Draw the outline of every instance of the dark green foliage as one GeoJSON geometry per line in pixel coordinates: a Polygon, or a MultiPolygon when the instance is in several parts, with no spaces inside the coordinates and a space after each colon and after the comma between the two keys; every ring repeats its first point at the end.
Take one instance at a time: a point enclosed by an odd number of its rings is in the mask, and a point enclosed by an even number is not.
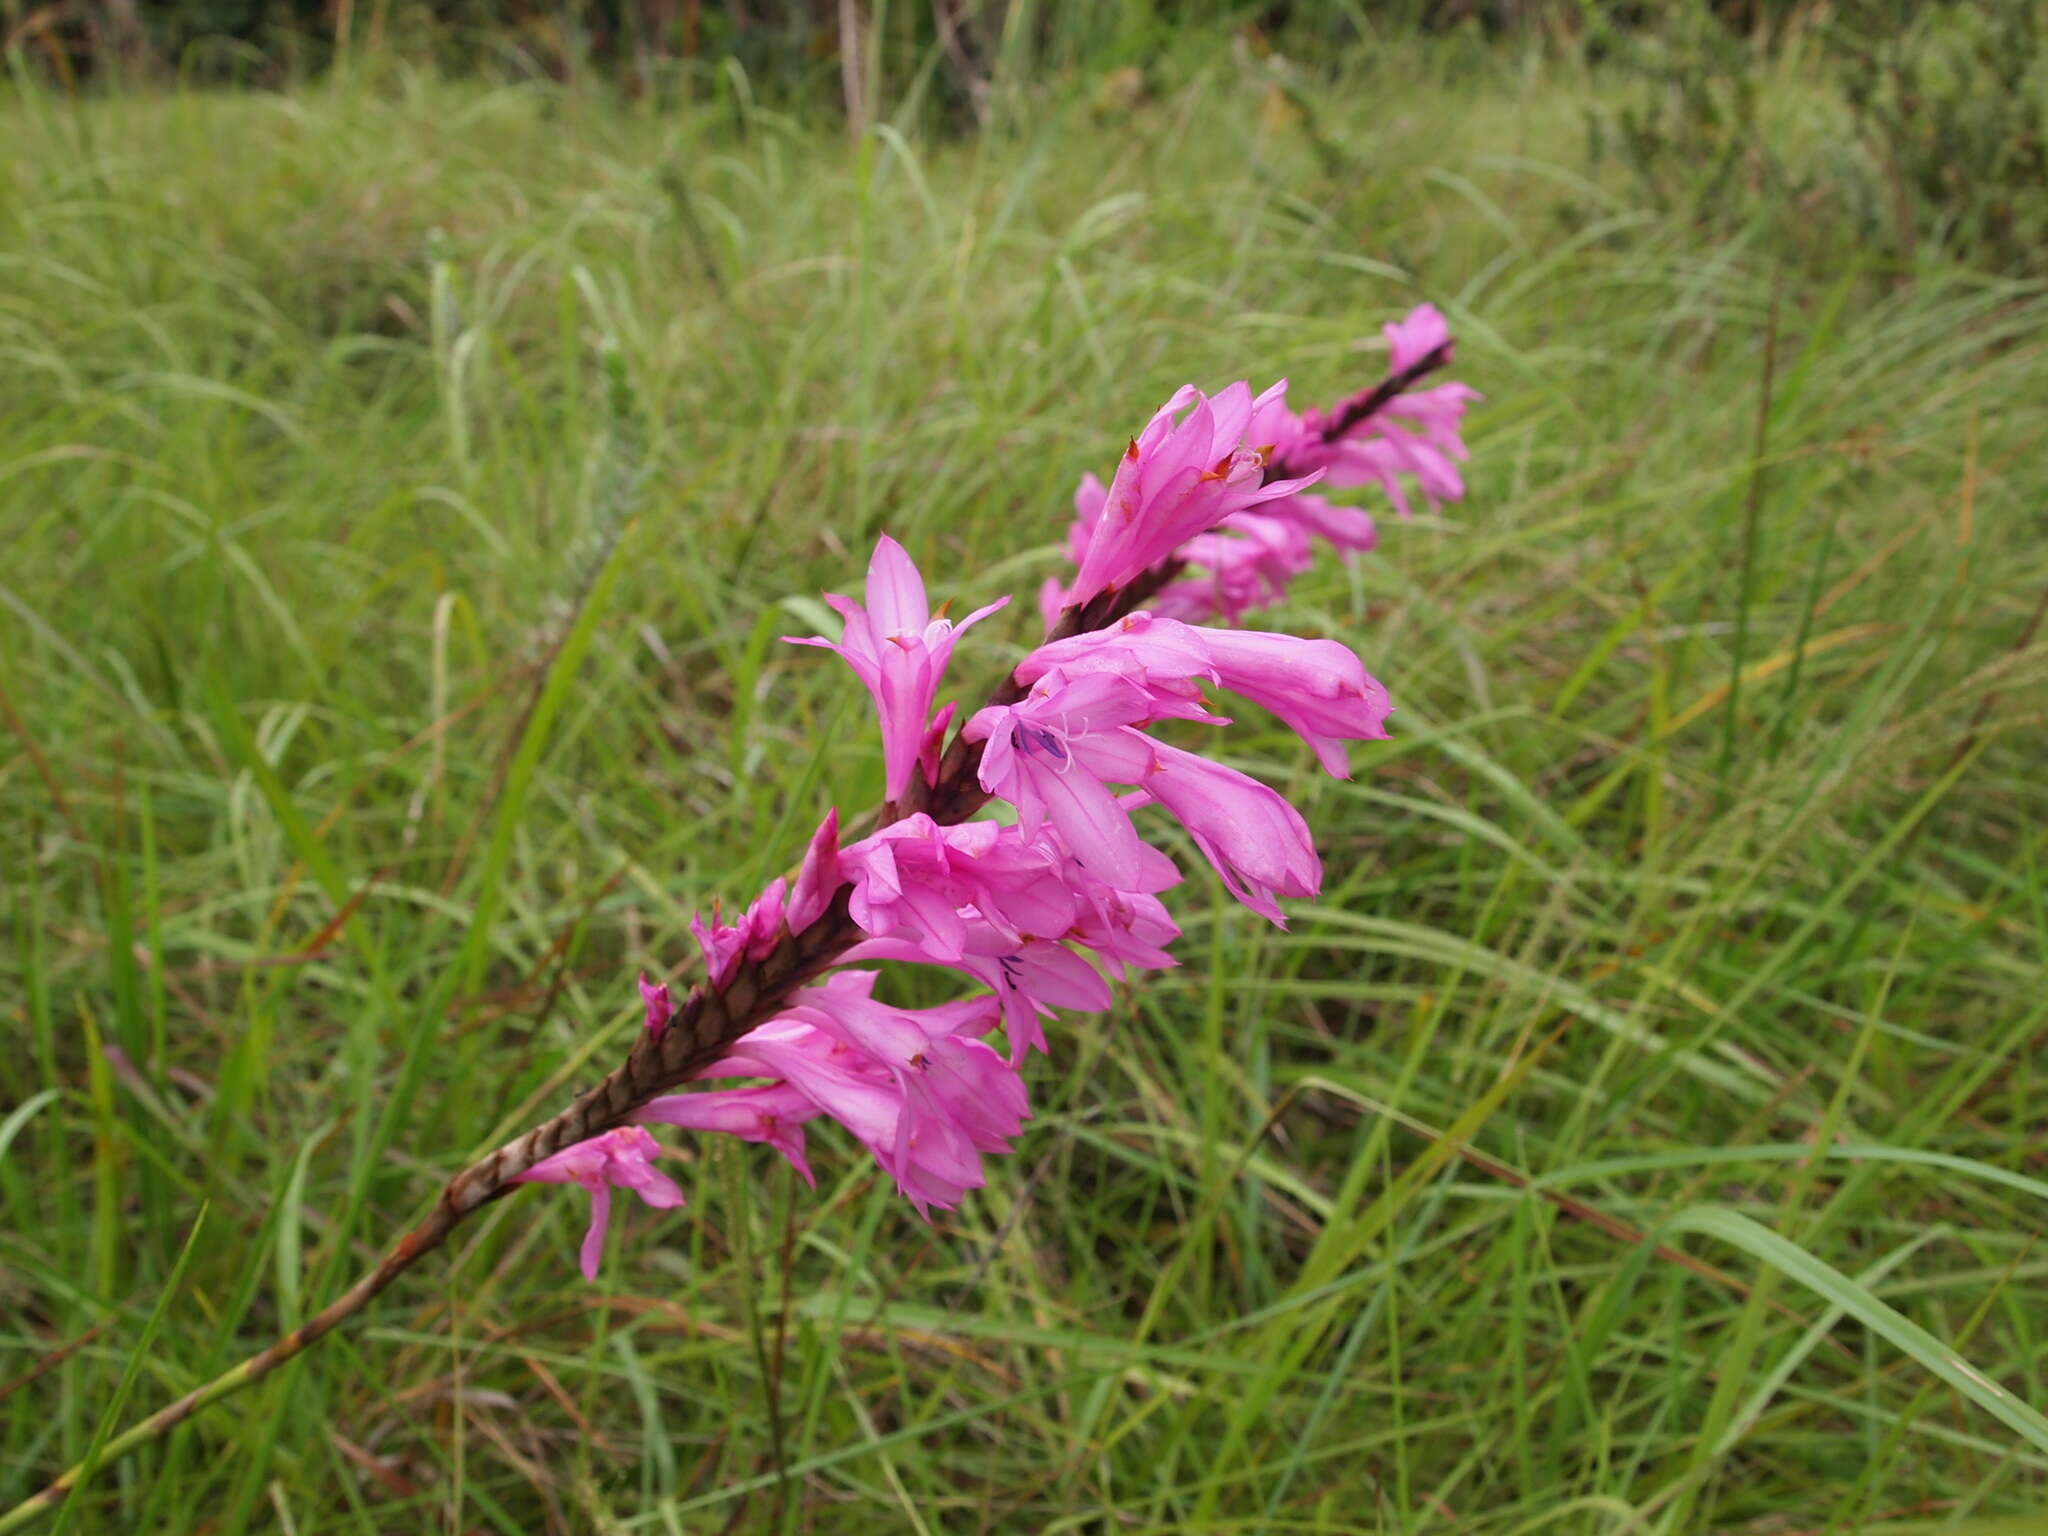
{"type": "Polygon", "coordinates": [[[1828,45],[1862,142],[1886,186],[1895,239],[1902,248],[1930,239],[2007,271],[2039,271],[2048,225],[2048,76],[2044,72],[2040,19],[2030,3],[1923,6],[1896,0],[1866,0],[1843,10],[1827,30],[1828,45]]]}
{"type": "Polygon", "coordinates": [[[1851,0],[1738,34],[1721,11],[1699,3],[1674,8],[1667,23],[1653,31],[1597,30],[1590,50],[1632,81],[1625,101],[1588,109],[1593,158],[1619,161],[1654,207],[1722,229],[1761,217],[1781,249],[1811,265],[1831,266],[1854,255],[1904,269],[1925,249],[1938,248],[1975,265],[2019,275],[2040,272],[2048,219],[2048,69],[2034,0],[1956,0],[1930,5],[1904,0],[1851,0]],[[1758,81],[1794,51],[1805,65],[1821,121],[1799,124],[1758,114],[1758,81]]]}

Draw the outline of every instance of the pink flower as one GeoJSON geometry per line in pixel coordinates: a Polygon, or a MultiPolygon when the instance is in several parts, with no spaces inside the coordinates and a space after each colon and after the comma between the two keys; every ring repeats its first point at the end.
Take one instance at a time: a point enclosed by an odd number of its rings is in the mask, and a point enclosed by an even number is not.
{"type": "Polygon", "coordinates": [[[980,1154],[1006,1151],[1030,1110],[1022,1081],[998,1053],[976,1037],[995,1023],[997,1004],[987,995],[931,1009],[904,1009],[872,999],[874,972],[840,971],[820,986],[804,990],[784,1016],[744,1037],[719,1070],[777,1076],[861,1139],[922,1214],[957,1204],[967,1190],[982,1185],[980,1154]]]}
{"type": "Polygon", "coordinates": [[[1225,885],[1243,904],[1279,925],[1286,926],[1275,896],[1312,897],[1320,890],[1321,866],[1304,820],[1282,796],[1245,774],[1192,753],[1154,742],[1155,763],[1142,784],[1143,792],[1180,819],[1201,851],[1216,868],[1225,885]]]}
{"type": "Polygon", "coordinates": [[[1357,654],[1336,641],[1254,631],[1199,629],[1221,687],[1246,697],[1270,711],[1312,747],[1324,769],[1335,777],[1350,777],[1343,741],[1385,739],[1385,721],[1393,709],[1383,686],[1366,672],[1357,654]]]}
{"type": "Polygon", "coordinates": [[[611,1191],[614,1186],[633,1190],[652,1208],[675,1208],[685,1203],[681,1190],[670,1177],[652,1166],[651,1159],[663,1150],[653,1137],[640,1126],[622,1126],[559,1151],[514,1178],[512,1182],[574,1183],[585,1189],[592,1196],[592,1218],[580,1251],[581,1268],[587,1280],[596,1279],[610,1217],[611,1191]]]}
{"type": "Polygon", "coordinates": [[[1205,680],[1247,697],[1271,711],[1313,747],[1325,769],[1337,777],[1349,777],[1342,741],[1385,738],[1384,720],[1392,710],[1384,688],[1366,672],[1356,655],[1339,643],[1284,634],[1197,627],[1141,610],[1111,627],[1040,647],[1015,669],[1019,681],[1032,682],[1055,669],[1068,676],[1116,675],[1158,696],[1179,692],[1198,699],[1197,682],[1205,680]]]}
{"type": "Polygon", "coordinates": [[[666,1124],[689,1129],[721,1132],[774,1146],[813,1189],[817,1183],[806,1162],[803,1124],[822,1112],[816,1104],[788,1084],[771,1084],[764,1086],[694,1092],[655,1098],[636,1111],[632,1118],[638,1124],[666,1124]]]}
{"type": "Polygon", "coordinates": [[[1060,876],[1071,892],[1072,918],[1061,930],[1045,929],[1049,937],[1014,932],[989,921],[971,907],[961,913],[966,933],[958,949],[940,952],[911,936],[869,939],[841,957],[848,963],[879,959],[947,967],[987,985],[999,1001],[1014,1066],[1031,1050],[1047,1050],[1043,1022],[1058,1010],[1099,1011],[1109,1006],[1112,997],[1102,975],[1070,946],[1094,951],[1114,973],[1173,965],[1161,947],[1179,934],[1153,893],[1180,883],[1181,873],[1168,856],[1147,844],[1139,843],[1139,889],[1119,891],[1092,878],[1061,849],[1056,831],[1041,829],[1040,844],[1063,861],[1060,876]]]}
{"type": "Polygon", "coordinates": [[[1092,520],[1085,504],[1093,495],[1076,495],[1082,524],[1079,570],[1066,602],[1083,603],[1100,592],[1123,585],[1232,513],[1291,494],[1319,478],[1319,470],[1299,479],[1265,482],[1266,444],[1247,444],[1245,433],[1254,422],[1275,419],[1272,405],[1284,395],[1284,381],[1254,401],[1247,384],[1239,381],[1211,399],[1189,385],[1177,392],[1130,445],[1092,520]]]}
{"type": "Polygon", "coordinates": [[[649,984],[643,972],[638,979],[638,985],[645,1007],[645,1028],[649,1033],[658,1035],[664,1030],[673,1012],[671,997],[666,984],[649,984]]]}
{"type": "Polygon", "coordinates": [[[1165,585],[1151,604],[1152,610],[1169,617],[1192,621],[1220,618],[1233,623],[1250,610],[1282,601],[1293,579],[1313,565],[1310,538],[1297,522],[1260,513],[1238,513],[1218,529],[1189,540],[1177,553],[1200,573],[1165,585]]]}
{"type": "MultiPolygon", "coordinates": [[[[1133,667],[1069,675],[1058,667],[1044,673],[1019,705],[984,708],[968,724],[966,736],[986,741],[980,770],[982,787],[1012,802],[1027,837],[1049,822],[1073,859],[1090,877],[1117,890],[1137,890],[1141,877],[1138,835],[1109,783],[1135,784],[1141,792],[1132,803],[1158,802],[1180,818],[1237,899],[1276,922],[1284,922],[1274,896],[1312,896],[1320,887],[1320,868],[1305,823],[1278,794],[1242,773],[1156,741],[1134,727],[1173,712],[1160,706],[1176,692],[1133,667]]],[[[1084,651],[1088,636],[1069,643],[1084,651]]]]}
{"type": "Polygon", "coordinates": [[[1157,897],[1146,892],[1114,890],[1098,886],[1098,892],[1068,937],[1096,954],[1121,977],[1133,970],[1167,969],[1178,964],[1164,947],[1179,937],[1181,932],[1157,897]]]}
{"type": "Polygon", "coordinates": [[[968,930],[961,909],[968,908],[1015,942],[1029,935],[1059,934],[1071,923],[1074,907],[1057,854],[1017,831],[984,820],[943,827],[919,812],[846,849],[842,857],[854,887],[849,911],[862,930],[877,936],[915,935],[937,958],[958,959],[968,930]]]}
{"type": "Polygon", "coordinates": [[[1446,363],[1450,360],[1451,337],[1446,319],[1433,305],[1425,303],[1412,310],[1399,321],[1386,323],[1381,329],[1390,353],[1390,372],[1398,375],[1417,365],[1430,353],[1440,348],[1446,349],[1446,363]]]}
{"type": "Polygon", "coordinates": [[[1108,627],[1039,646],[1014,668],[1014,676],[1020,684],[1035,684],[1055,669],[1070,679],[1094,675],[1119,677],[1158,698],[1162,696],[1199,703],[1199,680],[1216,681],[1216,669],[1206,641],[1207,631],[1141,610],[1108,627]]]}
{"type": "Polygon", "coordinates": [[[1014,805],[1023,836],[1035,838],[1046,823],[1056,826],[1073,858],[1094,877],[1116,888],[1133,888],[1139,877],[1141,843],[1127,813],[1105,782],[1136,782],[1149,762],[1149,740],[1129,727],[1156,719],[1156,696],[1120,676],[1101,672],[1071,680],[1056,670],[1046,673],[1018,705],[985,707],[963,729],[967,739],[986,741],[978,773],[981,787],[1014,805]]]}
{"type": "Polygon", "coordinates": [[[904,549],[885,535],[878,542],[868,570],[865,608],[837,594],[826,594],[826,602],[846,621],[838,643],[819,637],[783,637],[791,643],[825,647],[840,655],[867,687],[877,707],[882,731],[887,795],[892,800],[902,797],[924,746],[937,688],[959,634],[1008,602],[1007,596],[974,612],[958,624],[932,617],[922,578],[904,549]]]}

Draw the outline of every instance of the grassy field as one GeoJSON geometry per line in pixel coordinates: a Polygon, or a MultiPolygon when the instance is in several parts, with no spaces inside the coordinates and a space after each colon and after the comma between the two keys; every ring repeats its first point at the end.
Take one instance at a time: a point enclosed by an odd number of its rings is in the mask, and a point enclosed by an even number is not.
{"type": "MultiPolygon", "coordinates": [[[[535,86],[453,86],[398,73],[290,93],[0,102],[0,847],[8,901],[0,975],[0,1504],[24,1497],[93,1442],[273,1338],[347,1283],[460,1163],[601,1076],[639,1027],[633,971],[677,972],[693,908],[750,897],[831,801],[856,813],[881,785],[867,709],[828,659],[788,648],[888,529],[963,603],[1036,587],[1065,532],[1068,495],[1178,383],[1289,376],[1307,401],[1378,377],[1377,326],[1422,298],[1451,315],[1476,412],[1470,498],[1301,585],[1286,624],[1351,640],[1395,694],[1395,733],[1335,783],[1280,731],[1233,737],[1309,814],[1329,864],[1325,898],[1274,932],[1197,874],[1177,896],[1184,967],[1062,1031],[1032,1077],[1037,1119],[981,1195],[927,1228],[844,1137],[814,1138],[815,1196],[760,1147],[683,1146],[684,1212],[627,1211],[595,1288],[575,1273],[582,1200],[556,1189],[497,1203],[348,1332],[101,1476],[67,1511],[73,1531],[1979,1532],[2040,1529],[2048,1449],[1964,1393],[2048,1407],[2048,985],[2048,656],[2043,291],[1946,265],[1780,264],[1761,203],[1706,230],[1641,208],[1588,165],[1575,69],[1448,48],[1360,58],[1293,100],[1225,50],[1153,95],[1057,85],[972,142],[806,128],[735,93],[684,111],[535,86]]],[[[971,698],[1035,633],[1015,610],[963,647],[953,677],[971,698]]],[[[1789,79],[1770,87],[1788,124],[1820,111],[1789,79]]]]}

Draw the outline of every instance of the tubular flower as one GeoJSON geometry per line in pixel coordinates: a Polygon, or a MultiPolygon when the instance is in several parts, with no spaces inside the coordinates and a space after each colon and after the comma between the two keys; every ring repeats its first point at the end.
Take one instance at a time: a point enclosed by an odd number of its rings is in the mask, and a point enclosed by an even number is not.
{"type": "Polygon", "coordinates": [[[968,908],[1014,943],[1032,934],[1058,934],[1071,924],[1075,907],[1057,853],[1011,829],[986,820],[942,827],[920,812],[846,849],[843,858],[852,882],[851,916],[864,931],[877,937],[912,936],[936,957],[955,961],[963,956],[968,927],[961,909],[968,908]]]}
{"type": "Polygon", "coordinates": [[[1284,380],[1254,401],[1247,383],[1235,383],[1211,399],[1189,385],[1176,393],[1128,447],[1091,518],[1077,496],[1082,525],[1077,575],[1065,601],[1077,605],[1108,589],[1124,585],[1186,542],[1238,512],[1291,494],[1320,478],[1319,469],[1293,479],[1265,481],[1270,446],[1248,443],[1244,434],[1256,417],[1271,416],[1270,406],[1285,390],[1284,380]]]}
{"type": "Polygon", "coordinates": [[[981,1186],[980,1153],[1005,1152],[1030,1110],[1022,1080],[1000,1054],[976,1037],[995,1023],[996,1001],[988,995],[932,1009],[895,1008],[871,998],[875,972],[841,971],[820,986],[805,990],[782,1017],[742,1037],[725,1067],[778,1079],[854,1133],[922,1213],[955,1205],[967,1189],[981,1186]]]}
{"type": "Polygon", "coordinates": [[[1197,680],[1205,680],[1255,701],[1303,737],[1332,776],[1350,777],[1341,741],[1385,738],[1384,722],[1392,709],[1384,688],[1365,671],[1357,656],[1339,643],[1284,634],[1197,627],[1140,610],[1108,628],[1040,647],[1016,669],[1020,681],[1034,681],[1056,667],[1066,675],[1109,674],[1141,682],[1156,694],[1179,690],[1195,701],[1197,680]]]}
{"type": "Polygon", "coordinates": [[[774,881],[730,924],[714,909],[689,923],[704,956],[705,981],[683,1002],[641,977],[646,1026],[636,1060],[667,1059],[685,1021],[692,1051],[705,1042],[707,990],[724,994],[722,1053],[684,1089],[639,1101],[625,1126],[558,1152],[520,1177],[583,1185],[594,1201],[582,1264],[594,1274],[614,1187],[632,1188],[653,1206],[681,1204],[682,1192],[651,1164],[659,1150],[645,1126],[725,1134],[773,1147],[810,1183],[806,1135],[817,1120],[834,1120],[864,1145],[921,1215],[952,1207],[985,1182],[984,1157],[1006,1151],[1032,1113],[1022,1070],[1059,1016],[1109,1008],[1112,982],[1169,967],[1179,930],[1161,897],[1183,878],[1173,859],[1142,837],[1156,807],[1173,816],[1239,902],[1279,924],[1285,900],[1316,896],[1323,867],[1304,817],[1273,787],[1155,733],[1169,722],[1229,727],[1212,698],[1236,693],[1298,734],[1330,775],[1349,776],[1345,743],[1384,738],[1392,704],[1355,652],[1339,641],[1209,625],[1279,601],[1322,543],[1349,553],[1375,547],[1371,515],[1304,492],[1310,484],[1380,486],[1402,512],[1409,486],[1434,500],[1463,494],[1461,418],[1474,393],[1461,384],[1411,387],[1451,355],[1443,317],[1426,305],[1386,328],[1392,377],[1324,412],[1290,410],[1283,381],[1257,396],[1242,382],[1211,396],[1181,389],[1131,443],[1110,484],[1083,479],[1068,540],[1075,576],[1046,583],[1039,605],[1055,637],[1026,656],[1003,687],[952,735],[955,705],[934,711],[938,686],[959,635],[1007,598],[952,624],[932,617],[922,576],[899,544],[882,537],[870,562],[864,605],[827,597],[846,624],[839,640],[797,639],[838,652],[865,685],[880,719],[888,797],[873,830],[842,847],[836,808],[819,823],[794,874],[774,881]],[[878,965],[909,965],[955,978],[963,995],[934,1007],[902,1007],[877,996],[878,965]],[[907,799],[916,771],[931,793],[907,799]]]}
{"type": "Polygon", "coordinates": [[[1137,786],[1140,800],[1160,803],[1179,818],[1235,896],[1275,923],[1284,922],[1274,896],[1313,896],[1320,887],[1320,865],[1300,815],[1274,792],[1240,772],[1157,741],[1135,726],[1186,711],[1161,706],[1185,694],[1170,679],[1154,682],[1139,664],[1125,671],[1084,672],[1076,678],[1057,667],[1044,672],[1021,705],[986,708],[968,723],[967,736],[986,741],[981,769],[982,786],[1017,806],[1020,827],[1052,824],[1073,854],[1074,861],[1090,876],[1120,890],[1136,886],[1139,841],[1126,806],[1107,787],[1113,781],[1137,786]]]}
{"type": "Polygon", "coordinates": [[[592,1197],[592,1217],[579,1253],[585,1279],[595,1280],[609,1223],[612,1187],[631,1189],[653,1208],[673,1208],[684,1204],[684,1194],[669,1176],[652,1166],[652,1160],[663,1149],[647,1131],[636,1126],[623,1126],[561,1150],[517,1176],[514,1182],[573,1183],[585,1189],[592,1197]]]}
{"type": "Polygon", "coordinates": [[[1275,896],[1312,897],[1320,891],[1321,865],[1305,821],[1288,801],[1264,784],[1240,772],[1193,753],[1154,742],[1154,761],[1143,781],[1143,792],[1178,817],[1230,891],[1246,906],[1278,925],[1286,926],[1275,896]]]}
{"type": "Polygon", "coordinates": [[[868,570],[865,607],[833,593],[824,600],[846,621],[839,643],[820,637],[783,637],[790,643],[824,647],[839,654],[867,687],[879,712],[884,752],[886,792],[891,801],[902,797],[925,742],[937,688],[960,634],[1007,603],[1007,596],[974,612],[957,624],[932,617],[922,577],[902,546],[885,535],[878,542],[868,570]]]}
{"type": "Polygon", "coordinates": [[[985,743],[978,772],[981,788],[1012,803],[1024,836],[1035,837],[1048,824],[1057,830],[1075,865],[1115,888],[1129,888],[1138,879],[1141,843],[1126,810],[1107,786],[1111,782],[1131,783],[1142,777],[1149,759],[1147,738],[1130,728],[1154,719],[1154,696],[1130,680],[1109,673],[1070,678],[1054,669],[1041,677],[1021,703],[978,711],[963,730],[968,740],[985,743]]]}
{"type": "Polygon", "coordinates": [[[1201,718],[1198,685],[1203,680],[1246,696],[1272,712],[1313,747],[1326,770],[1338,777],[1350,776],[1341,741],[1383,738],[1391,707],[1383,687],[1367,674],[1354,652],[1335,642],[1283,634],[1196,627],[1140,610],[1108,628],[1040,647],[1017,668],[1018,679],[1031,682],[1055,670],[1065,676],[1108,675],[1139,683],[1155,696],[1184,695],[1192,718],[1201,718]]]}
{"type": "Polygon", "coordinates": [[[815,1188],[816,1181],[806,1161],[803,1124],[823,1112],[820,1107],[788,1084],[776,1084],[727,1090],[709,1090],[654,1098],[632,1116],[637,1124],[664,1124],[688,1129],[724,1132],[748,1141],[765,1143],[779,1150],[805,1182],[815,1188]]]}

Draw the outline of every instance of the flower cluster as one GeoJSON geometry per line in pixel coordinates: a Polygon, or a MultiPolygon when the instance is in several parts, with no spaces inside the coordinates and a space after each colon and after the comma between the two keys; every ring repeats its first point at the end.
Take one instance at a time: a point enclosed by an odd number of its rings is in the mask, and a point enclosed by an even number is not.
{"type": "MultiPolygon", "coordinates": [[[[1150,603],[1154,614],[1195,622],[1218,618],[1236,624],[1248,611],[1280,602],[1292,580],[1312,566],[1316,538],[1343,552],[1371,550],[1378,536],[1372,515],[1303,492],[1313,483],[1327,490],[1378,486],[1403,518],[1412,511],[1405,479],[1432,505],[1462,498],[1462,416],[1479,394],[1462,383],[1388,392],[1383,384],[1322,410],[1296,414],[1286,405],[1284,380],[1253,400],[1246,385],[1234,385],[1208,402],[1190,388],[1175,396],[1131,446],[1108,489],[1091,474],[1077,488],[1070,553],[1082,571],[1072,587],[1050,579],[1039,596],[1049,626],[1063,606],[1092,597],[1113,559],[1123,581],[1164,555],[1199,572],[1165,586],[1150,603]],[[1239,427],[1245,445],[1217,454],[1207,473],[1190,483],[1162,474],[1150,461],[1183,467],[1198,449],[1218,446],[1218,428],[1239,427]],[[1129,528],[1167,525],[1195,530],[1167,545],[1147,542],[1137,565],[1121,562],[1121,552],[1133,547],[1129,528]],[[1265,465],[1262,483],[1245,472],[1246,455],[1265,465]]],[[[1452,343],[1444,317],[1425,304],[1383,329],[1395,382],[1452,356],[1452,343]]]]}
{"type": "MultiPolygon", "coordinates": [[[[1426,305],[1387,330],[1393,379],[1326,412],[1290,410],[1284,381],[1256,396],[1241,382],[1211,397],[1183,388],[1127,447],[1108,488],[1090,475],[1077,492],[1070,582],[1051,582],[1041,599],[1052,636],[1014,669],[1012,685],[967,719],[948,753],[954,707],[934,704],[958,637],[1008,599],[980,608],[956,625],[933,617],[919,570],[897,542],[882,538],[869,565],[864,603],[827,597],[845,623],[840,638],[790,637],[837,652],[869,691],[879,717],[888,801],[879,830],[842,847],[836,810],[819,827],[793,880],[775,882],[731,925],[715,913],[691,924],[713,990],[818,920],[840,895],[857,934],[825,980],[800,990],[700,1076],[737,1083],[648,1099],[625,1126],[555,1154],[521,1177],[583,1185],[596,1202],[582,1267],[594,1274],[614,1185],[659,1206],[680,1204],[680,1190],[651,1166],[653,1124],[722,1132],[775,1147],[808,1182],[804,1126],[822,1115],[860,1140],[921,1213],[952,1206],[984,1181],[982,1155],[1006,1151],[1031,1113],[1022,1068],[1057,1013],[1108,1007],[1110,979],[1167,967],[1178,930],[1160,898],[1182,873],[1139,829],[1154,807],[1176,820],[1241,903],[1282,924],[1281,899],[1316,895],[1322,867],[1303,816],[1269,785],[1153,733],[1166,721],[1223,726],[1204,689],[1235,693],[1296,731],[1331,775],[1347,776],[1345,742],[1383,738],[1391,703],[1352,650],[1333,640],[1211,626],[1280,599],[1318,537],[1342,551],[1373,547],[1372,518],[1305,493],[1309,486],[1380,486],[1405,515],[1404,477],[1432,502],[1462,496],[1460,420],[1474,393],[1461,384],[1401,388],[1451,352],[1443,318],[1426,305]],[[972,986],[962,999],[931,1008],[902,1007],[876,996],[884,962],[944,968],[972,986]],[[1008,812],[945,822],[920,809],[944,772],[961,774],[952,806],[1002,801],[1008,812]],[[1083,609],[1110,618],[1083,630],[1083,609]]],[[[673,1010],[667,989],[641,981],[650,1032],[667,1028],[673,1010]]]]}

